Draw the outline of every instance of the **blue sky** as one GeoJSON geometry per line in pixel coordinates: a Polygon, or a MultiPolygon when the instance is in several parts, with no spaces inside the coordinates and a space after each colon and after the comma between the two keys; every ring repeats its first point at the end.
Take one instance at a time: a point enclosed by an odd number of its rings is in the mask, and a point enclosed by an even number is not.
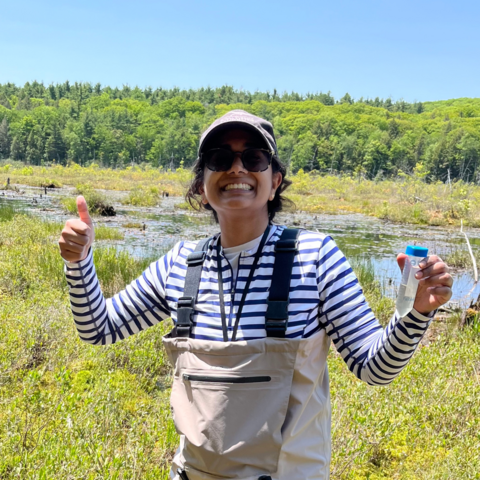
{"type": "Polygon", "coordinates": [[[337,98],[348,92],[354,97],[391,97],[395,100],[422,101],[462,97],[480,97],[480,2],[476,0],[437,1],[341,0],[296,0],[287,2],[279,0],[205,1],[182,0],[160,1],[138,0],[84,0],[80,1],[0,0],[0,83],[11,82],[19,84],[36,79],[43,82],[86,81],[114,86],[138,86],[194,88],[227,84],[248,90],[269,90],[307,92],[330,91],[337,98]]]}

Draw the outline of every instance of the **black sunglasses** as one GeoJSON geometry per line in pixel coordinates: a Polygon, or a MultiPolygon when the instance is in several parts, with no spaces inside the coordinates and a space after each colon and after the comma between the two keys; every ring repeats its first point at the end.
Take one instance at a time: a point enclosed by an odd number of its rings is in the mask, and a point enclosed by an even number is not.
{"type": "Polygon", "coordinates": [[[228,149],[222,148],[214,148],[201,154],[201,159],[206,167],[212,171],[223,172],[230,170],[237,154],[241,154],[241,161],[245,169],[249,172],[261,172],[267,170],[271,163],[274,152],[266,149],[256,148],[249,148],[241,152],[234,152],[228,149]]]}

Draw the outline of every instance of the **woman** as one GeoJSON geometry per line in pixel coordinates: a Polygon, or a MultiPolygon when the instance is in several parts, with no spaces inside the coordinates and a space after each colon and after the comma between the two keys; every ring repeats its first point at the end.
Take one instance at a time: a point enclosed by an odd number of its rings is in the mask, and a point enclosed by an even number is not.
{"type": "MultiPolygon", "coordinates": [[[[100,292],[92,259],[93,228],[83,196],[77,200],[80,219],[68,221],[59,241],[70,289],[72,310],[81,339],[92,344],[111,344],[171,316],[177,327],[163,340],[175,371],[171,400],[173,415],[181,440],[172,468],[171,478],[196,480],[227,479],[321,480],[329,477],[330,447],[330,405],[326,360],[331,339],[354,375],[372,385],[385,385],[392,381],[408,363],[432,318],[434,310],[451,298],[452,279],[445,264],[434,254],[423,261],[414,309],[404,318],[393,317],[384,331],[368,306],[352,269],[330,237],[309,231],[293,232],[271,222],[284,201],[281,194],[288,184],[278,153],[271,123],[238,109],[216,120],[201,137],[194,179],[187,196],[191,202],[198,198],[203,206],[212,211],[221,231],[204,245],[189,241],[179,243],[124,290],[107,301],[100,292]],[[287,298],[274,298],[279,285],[287,283],[287,298]]],[[[406,257],[399,254],[398,263],[402,268],[406,257]]]]}

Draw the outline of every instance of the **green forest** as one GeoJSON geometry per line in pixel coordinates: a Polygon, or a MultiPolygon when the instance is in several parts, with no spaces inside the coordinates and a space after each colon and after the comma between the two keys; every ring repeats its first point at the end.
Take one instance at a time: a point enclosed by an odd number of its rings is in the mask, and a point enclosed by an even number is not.
{"type": "Polygon", "coordinates": [[[85,166],[94,163],[104,167],[121,168],[134,164],[150,164],[155,167],[176,169],[180,164],[188,166],[195,160],[199,136],[209,123],[228,110],[242,108],[271,121],[274,125],[281,157],[293,174],[299,170],[335,174],[345,174],[371,179],[419,173],[429,182],[456,180],[480,183],[480,99],[464,98],[444,101],[411,103],[386,99],[353,99],[348,93],[336,100],[330,93],[307,94],[270,92],[248,92],[227,86],[194,90],[138,88],[124,86],[120,89],[85,83],[46,85],[38,82],[28,82],[21,87],[10,83],[0,85],[0,161],[19,161],[31,165],[68,164],[72,162],[85,166]]]}

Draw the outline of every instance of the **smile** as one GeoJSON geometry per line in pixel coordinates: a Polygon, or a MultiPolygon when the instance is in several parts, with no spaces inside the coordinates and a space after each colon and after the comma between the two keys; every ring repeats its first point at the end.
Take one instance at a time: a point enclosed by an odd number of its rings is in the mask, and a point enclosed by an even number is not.
{"type": "Polygon", "coordinates": [[[240,190],[244,190],[248,191],[249,190],[253,190],[253,187],[250,185],[241,183],[239,184],[228,184],[224,189],[225,191],[237,189],[240,190]]]}

